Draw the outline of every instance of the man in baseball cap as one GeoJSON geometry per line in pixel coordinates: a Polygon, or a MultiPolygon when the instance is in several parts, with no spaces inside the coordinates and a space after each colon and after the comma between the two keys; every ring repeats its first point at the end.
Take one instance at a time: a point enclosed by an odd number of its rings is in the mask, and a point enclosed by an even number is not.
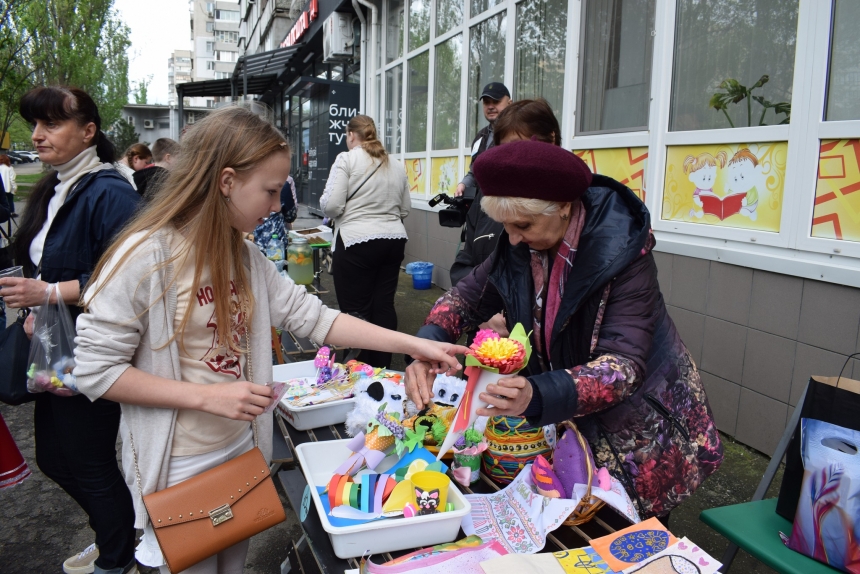
{"type": "MultiPolygon", "coordinates": [[[[502,227],[484,214],[480,207],[481,194],[476,180],[470,170],[458,185],[455,193],[459,196],[464,194],[467,188],[474,188],[475,198],[467,217],[463,244],[463,248],[458,254],[450,271],[452,284],[456,284],[461,278],[470,273],[473,267],[479,264],[493,251],[502,227]]],[[[478,132],[471,146],[472,163],[480,154],[493,146],[493,125],[498,116],[511,102],[510,92],[502,82],[490,82],[483,89],[480,96],[484,117],[490,123],[478,132]]]]}

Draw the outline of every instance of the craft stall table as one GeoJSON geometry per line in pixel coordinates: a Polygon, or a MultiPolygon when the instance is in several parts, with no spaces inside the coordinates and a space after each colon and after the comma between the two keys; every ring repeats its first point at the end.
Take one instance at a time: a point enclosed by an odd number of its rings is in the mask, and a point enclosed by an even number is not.
{"type": "MultiPolygon", "coordinates": [[[[322,427],[301,431],[296,430],[276,413],[275,443],[282,467],[277,476],[292,507],[298,516],[302,530],[300,538],[291,540],[287,558],[280,569],[282,573],[301,573],[342,574],[346,570],[359,568],[359,558],[344,560],[335,555],[328,535],[323,527],[307,486],[307,480],[293,455],[296,446],[307,442],[337,440],[349,438],[343,424],[322,427]]],[[[590,522],[577,526],[563,526],[548,534],[543,552],[556,552],[588,546],[591,540],[630,526],[630,522],[605,505],[590,522]]],[[[501,489],[481,472],[481,479],[470,488],[454,485],[465,493],[490,493],[501,489]]],[[[411,552],[411,549],[375,556],[375,562],[380,563],[411,552]]],[[[458,539],[466,536],[461,530],[458,539]]]]}

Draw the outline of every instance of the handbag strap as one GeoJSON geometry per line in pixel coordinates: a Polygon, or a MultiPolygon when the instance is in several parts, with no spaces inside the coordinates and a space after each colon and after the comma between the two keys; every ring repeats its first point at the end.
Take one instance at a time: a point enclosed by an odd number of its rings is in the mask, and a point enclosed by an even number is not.
{"type": "MultiPolygon", "coordinates": [[[[245,322],[246,344],[245,343],[246,364],[248,377],[248,381],[253,383],[253,373],[250,344],[251,334],[250,323],[248,322],[247,301],[247,297],[243,297],[241,304],[245,322]]],[[[136,483],[139,495],[143,500],[142,484],[138,461],[138,458],[132,432],[129,425],[129,433],[130,445],[132,452],[136,479],[136,483]]],[[[255,417],[252,423],[254,442],[255,449],[258,447],[258,439],[257,418],[255,417]]]]}
{"type": "Polygon", "coordinates": [[[347,198],[347,202],[355,196],[356,194],[362,187],[376,172],[382,165],[382,160],[376,166],[369,176],[362,181],[359,185],[347,198]]]}

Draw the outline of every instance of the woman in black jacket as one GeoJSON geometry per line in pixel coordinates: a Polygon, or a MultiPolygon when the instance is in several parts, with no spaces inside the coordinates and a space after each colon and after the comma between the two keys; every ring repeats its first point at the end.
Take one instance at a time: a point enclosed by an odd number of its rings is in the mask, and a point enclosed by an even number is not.
{"type": "MultiPolygon", "coordinates": [[[[20,102],[20,113],[33,127],[32,139],[41,161],[55,168],[35,185],[13,244],[15,260],[24,267],[25,278],[0,278],[4,300],[9,307],[35,307],[44,304],[47,293],[55,283],[74,320],[81,311],[77,304],[96,262],[136,209],[139,197],[127,180],[114,170],[115,148],[101,130],[101,119],[93,99],[81,89],[65,87],[41,87],[26,94],[20,102]]],[[[91,403],[84,395],[64,397],[44,392],[37,396],[35,411],[36,462],[43,473],[62,487],[88,513],[90,525],[95,532],[95,544],[65,561],[64,572],[126,573],[134,567],[134,516],[131,497],[116,461],[115,446],[120,417],[119,404],[101,399],[91,403]]]]}

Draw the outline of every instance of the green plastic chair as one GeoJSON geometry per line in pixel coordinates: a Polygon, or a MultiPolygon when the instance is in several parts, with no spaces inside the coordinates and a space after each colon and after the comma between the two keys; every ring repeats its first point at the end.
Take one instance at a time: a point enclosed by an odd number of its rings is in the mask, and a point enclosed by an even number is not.
{"type": "Polygon", "coordinates": [[[776,513],[777,498],[762,500],[774,477],[800,419],[800,413],[806,394],[804,390],[777,448],[750,502],[710,509],[701,512],[699,519],[731,542],[721,559],[723,565],[720,572],[728,572],[737,552],[740,547],[766,565],[782,574],[832,574],[839,571],[786,547],[780,538],[779,532],[791,535],[792,523],[776,513]]]}

